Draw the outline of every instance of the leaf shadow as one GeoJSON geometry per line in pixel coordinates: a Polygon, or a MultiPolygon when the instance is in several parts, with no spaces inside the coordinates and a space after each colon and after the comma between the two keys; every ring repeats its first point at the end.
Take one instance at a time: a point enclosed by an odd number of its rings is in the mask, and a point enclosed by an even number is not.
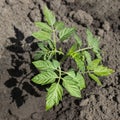
{"type": "Polygon", "coordinates": [[[24,33],[18,28],[14,26],[14,28],[15,36],[13,37],[7,38],[10,40],[10,44],[6,47],[7,51],[10,53],[11,61],[11,67],[7,69],[9,76],[10,76],[8,80],[5,81],[4,85],[8,88],[10,89],[11,93],[11,99],[12,97],[11,103],[15,103],[18,108],[24,104],[29,97],[30,96],[39,97],[41,96],[39,91],[43,91],[46,89],[43,87],[39,87],[30,81],[30,80],[34,75],[34,74],[38,73],[38,72],[32,64],[33,59],[32,58],[32,54],[37,48],[38,50],[37,43],[34,42],[34,38],[31,36],[25,37],[24,33]]]}

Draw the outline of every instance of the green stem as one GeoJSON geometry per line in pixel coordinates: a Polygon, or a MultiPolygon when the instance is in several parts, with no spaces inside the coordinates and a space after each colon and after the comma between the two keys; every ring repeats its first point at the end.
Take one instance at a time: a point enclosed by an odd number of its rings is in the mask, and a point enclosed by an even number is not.
{"type": "Polygon", "coordinates": [[[76,51],[74,51],[76,52],[74,53],[83,51],[93,49],[93,47],[85,47],[87,48],[80,49],[76,51]]]}
{"type": "Polygon", "coordinates": [[[56,50],[57,52],[56,43],[56,33],[54,29],[53,30],[53,39],[55,50],[54,48],[55,54],[55,59],[56,57],[56,50]]]}
{"type": "Polygon", "coordinates": [[[61,78],[61,68],[59,66],[59,73],[58,84],[60,82],[61,78]]]}

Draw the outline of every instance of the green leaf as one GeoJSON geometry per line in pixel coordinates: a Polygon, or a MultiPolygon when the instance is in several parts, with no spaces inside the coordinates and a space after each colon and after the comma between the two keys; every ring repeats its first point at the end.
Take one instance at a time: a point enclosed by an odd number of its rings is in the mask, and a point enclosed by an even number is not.
{"type": "Polygon", "coordinates": [[[80,48],[82,45],[82,41],[79,36],[75,33],[74,32],[74,37],[76,41],[76,42],[79,46],[80,48]]]}
{"type": "Polygon", "coordinates": [[[48,84],[55,82],[55,79],[58,77],[55,72],[51,71],[44,71],[39,74],[33,77],[32,80],[34,82],[37,84],[45,85],[48,84]]]}
{"type": "Polygon", "coordinates": [[[60,41],[61,40],[63,41],[69,38],[75,30],[74,28],[65,28],[59,32],[60,41]]]}
{"type": "Polygon", "coordinates": [[[66,72],[67,75],[73,78],[75,78],[75,74],[74,70],[70,70],[66,72]]]}
{"type": "Polygon", "coordinates": [[[53,83],[49,89],[47,90],[48,92],[46,98],[46,110],[47,110],[51,109],[54,105],[58,105],[60,103],[58,102],[62,100],[63,93],[63,89],[62,86],[58,83],[53,83]]]}
{"type": "Polygon", "coordinates": [[[49,25],[53,26],[56,21],[55,16],[52,12],[53,11],[50,11],[47,7],[46,5],[43,10],[43,13],[45,17],[45,19],[49,25]]]}
{"type": "Polygon", "coordinates": [[[47,53],[48,50],[43,42],[41,42],[43,43],[39,42],[37,43],[39,48],[43,51],[46,51],[47,53]]]}
{"type": "Polygon", "coordinates": [[[87,67],[88,70],[94,70],[99,64],[101,60],[102,59],[96,59],[92,61],[91,61],[87,67]]]}
{"type": "Polygon", "coordinates": [[[81,96],[80,90],[77,84],[77,82],[73,81],[73,78],[68,76],[65,76],[63,79],[63,85],[70,94],[72,96],[80,98],[81,96]]]}
{"type": "Polygon", "coordinates": [[[60,31],[61,30],[65,28],[63,27],[65,27],[63,22],[56,22],[55,25],[56,30],[60,31]]]}
{"type": "Polygon", "coordinates": [[[84,72],[85,70],[84,57],[82,54],[83,53],[75,53],[72,57],[75,61],[77,65],[77,67],[78,67],[80,71],[84,72]]]}
{"type": "Polygon", "coordinates": [[[49,25],[43,22],[35,22],[35,25],[41,29],[41,30],[49,32],[52,32],[52,30],[50,26],[47,26],[49,25]]]}
{"type": "Polygon", "coordinates": [[[68,51],[67,55],[68,55],[72,57],[74,52],[75,52],[77,48],[77,44],[73,44],[69,50],[68,51]]]}
{"type": "Polygon", "coordinates": [[[99,42],[97,38],[93,36],[93,35],[89,29],[88,28],[86,32],[87,36],[88,46],[92,47],[94,52],[95,52],[97,57],[100,59],[101,59],[100,53],[99,42]]]}
{"type": "Polygon", "coordinates": [[[39,32],[35,32],[31,35],[34,37],[39,40],[50,40],[51,38],[51,33],[43,31],[37,31],[39,32]]]}
{"type": "Polygon", "coordinates": [[[77,73],[76,78],[75,76],[74,80],[77,81],[78,85],[80,87],[80,91],[81,90],[85,88],[86,88],[85,80],[83,76],[79,73],[77,73]]]}
{"type": "Polygon", "coordinates": [[[53,63],[48,60],[40,60],[32,62],[35,67],[39,70],[55,70],[56,68],[53,64],[53,63]]]}
{"type": "Polygon", "coordinates": [[[39,60],[44,54],[44,52],[42,51],[37,51],[34,55],[34,57],[33,55],[34,60],[39,60]]]}
{"type": "Polygon", "coordinates": [[[90,77],[96,82],[98,86],[101,86],[102,84],[98,77],[93,74],[89,74],[90,77]]]}
{"type": "Polygon", "coordinates": [[[66,72],[68,76],[72,78],[72,80],[76,82],[78,84],[76,84],[80,89],[81,90],[85,88],[86,86],[85,81],[83,77],[80,73],[77,73],[77,76],[73,70],[68,70],[70,71],[66,72]]]}
{"type": "Polygon", "coordinates": [[[53,60],[52,62],[55,69],[59,68],[60,67],[60,63],[56,60],[53,60]]]}
{"type": "Polygon", "coordinates": [[[101,65],[99,67],[98,65],[95,69],[94,67],[94,74],[96,74],[98,76],[107,76],[113,73],[114,71],[113,70],[108,68],[101,65]]]}
{"type": "Polygon", "coordinates": [[[88,51],[84,51],[83,53],[85,57],[88,64],[92,63],[91,62],[91,56],[89,52],[88,51]]]}

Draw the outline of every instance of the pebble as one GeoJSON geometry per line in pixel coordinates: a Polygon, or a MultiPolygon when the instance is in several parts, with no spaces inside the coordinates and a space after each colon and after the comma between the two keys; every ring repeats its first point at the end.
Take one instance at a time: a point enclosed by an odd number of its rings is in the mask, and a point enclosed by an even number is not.
{"type": "Polygon", "coordinates": [[[97,34],[102,37],[103,37],[104,33],[104,30],[102,29],[98,29],[97,34]]]}
{"type": "Polygon", "coordinates": [[[81,24],[83,24],[87,26],[90,26],[91,25],[93,21],[93,17],[89,14],[86,12],[82,10],[78,10],[77,12],[73,13],[73,19],[74,19],[81,24]]]}
{"type": "Polygon", "coordinates": [[[80,104],[80,106],[86,106],[88,104],[89,100],[90,99],[84,99],[86,100],[82,100],[80,104]]]}
{"type": "Polygon", "coordinates": [[[110,30],[110,26],[109,22],[105,21],[104,22],[102,26],[102,27],[105,31],[109,31],[110,30]]]}

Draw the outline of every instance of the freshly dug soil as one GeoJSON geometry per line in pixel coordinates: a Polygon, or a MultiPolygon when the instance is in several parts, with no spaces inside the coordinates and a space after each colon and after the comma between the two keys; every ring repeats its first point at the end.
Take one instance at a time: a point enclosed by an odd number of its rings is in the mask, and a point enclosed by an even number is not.
{"type": "MultiPolygon", "coordinates": [[[[120,120],[120,1],[118,0],[0,0],[0,120],[120,120]],[[86,80],[88,84],[87,88],[83,92],[83,99],[77,99],[72,97],[65,92],[62,102],[51,110],[47,112],[45,110],[45,96],[46,94],[45,87],[36,85],[31,82],[31,79],[37,72],[31,63],[33,54],[37,48],[36,41],[31,35],[31,33],[37,30],[34,25],[34,21],[42,21],[43,19],[42,9],[41,8],[45,3],[55,14],[58,20],[64,21],[67,26],[74,26],[78,28],[78,32],[82,39],[85,44],[86,35],[85,31],[88,26],[96,36],[100,38],[100,45],[102,52],[103,60],[103,64],[115,70],[115,73],[108,77],[101,78],[103,85],[102,87],[98,87],[94,82],[87,79],[86,80]]],[[[65,69],[72,64],[68,60],[64,66],[65,69]]],[[[72,43],[71,42],[66,46],[66,50],[72,43]]]]}

